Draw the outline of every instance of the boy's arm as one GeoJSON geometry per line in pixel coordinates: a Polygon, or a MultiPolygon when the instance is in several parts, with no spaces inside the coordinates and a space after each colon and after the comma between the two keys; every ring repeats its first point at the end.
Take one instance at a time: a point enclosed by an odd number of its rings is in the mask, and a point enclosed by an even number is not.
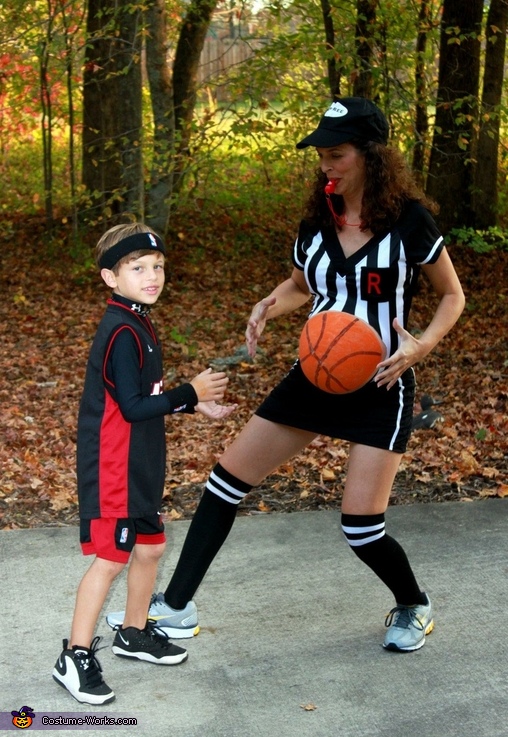
{"type": "MultiPolygon", "coordinates": [[[[142,394],[140,371],[140,359],[139,348],[132,331],[127,329],[118,332],[110,349],[107,367],[107,374],[114,386],[108,389],[117,403],[125,420],[129,422],[137,422],[168,414],[179,412],[194,413],[198,398],[194,388],[189,382],[175,388],[148,396],[142,394]]],[[[156,386],[153,391],[158,391],[156,386]]]]}

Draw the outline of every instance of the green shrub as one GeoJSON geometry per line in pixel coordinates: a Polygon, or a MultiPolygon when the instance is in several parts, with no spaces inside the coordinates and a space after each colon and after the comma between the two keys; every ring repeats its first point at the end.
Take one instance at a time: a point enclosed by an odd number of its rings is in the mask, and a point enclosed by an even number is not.
{"type": "Polygon", "coordinates": [[[508,232],[497,226],[492,226],[483,230],[477,230],[473,228],[452,228],[444,240],[447,244],[452,243],[469,247],[477,253],[487,253],[496,250],[508,250],[508,232]]]}

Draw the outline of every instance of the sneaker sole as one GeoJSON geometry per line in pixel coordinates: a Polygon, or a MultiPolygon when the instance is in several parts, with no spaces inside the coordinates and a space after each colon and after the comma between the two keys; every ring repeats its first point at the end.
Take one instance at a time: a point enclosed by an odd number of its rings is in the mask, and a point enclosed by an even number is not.
{"type": "Polygon", "coordinates": [[[93,705],[101,705],[110,703],[114,701],[116,697],[114,693],[112,693],[106,696],[96,696],[88,694],[76,693],[70,690],[66,684],[58,678],[58,671],[54,671],[52,676],[56,683],[63,688],[78,702],[93,705]]]}
{"type": "Polygon", "coordinates": [[[158,658],[146,652],[132,652],[126,651],[117,646],[113,645],[112,648],[112,652],[116,655],[120,657],[135,659],[155,664],[166,665],[177,665],[186,661],[188,657],[188,653],[186,652],[171,656],[163,656],[162,658],[158,658]]]}
{"type": "Polygon", "coordinates": [[[425,637],[431,633],[434,629],[434,620],[431,620],[424,631],[424,635],[422,639],[417,645],[410,647],[402,648],[398,646],[394,643],[383,644],[383,647],[389,651],[394,652],[399,652],[403,653],[408,652],[413,652],[420,649],[424,646],[425,642],[425,637]]]}
{"type": "Polygon", "coordinates": [[[159,629],[167,635],[171,639],[190,639],[193,637],[198,635],[200,631],[200,626],[197,624],[191,626],[187,628],[180,628],[168,626],[163,626],[159,624],[156,619],[149,617],[149,621],[153,621],[157,627],[159,629]]]}
{"type": "MultiPolygon", "coordinates": [[[[150,618],[148,619],[154,622],[158,629],[162,630],[170,639],[190,639],[193,637],[198,635],[200,631],[200,626],[197,624],[184,628],[180,628],[160,625],[156,619],[150,618]]],[[[106,616],[106,622],[111,629],[115,629],[124,623],[115,619],[113,620],[106,616]]]]}

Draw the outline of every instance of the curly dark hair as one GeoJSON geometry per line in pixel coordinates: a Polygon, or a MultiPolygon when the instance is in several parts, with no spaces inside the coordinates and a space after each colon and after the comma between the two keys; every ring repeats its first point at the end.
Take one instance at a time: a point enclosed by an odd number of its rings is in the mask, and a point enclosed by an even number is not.
{"type": "MultiPolygon", "coordinates": [[[[409,201],[418,201],[433,214],[438,213],[438,205],[426,196],[417,184],[413,175],[400,151],[394,148],[378,143],[354,139],[349,141],[365,158],[366,179],[361,212],[362,230],[369,230],[376,234],[385,231],[391,227],[399,217],[405,204],[409,201]]],[[[329,178],[317,168],[314,188],[307,202],[305,219],[312,224],[334,227],[333,219],[327,205],[324,188],[329,178]]],[[[336,214],[341,215],[343,211],[342,196],[336,196],[335,201],[336,214]]]]}

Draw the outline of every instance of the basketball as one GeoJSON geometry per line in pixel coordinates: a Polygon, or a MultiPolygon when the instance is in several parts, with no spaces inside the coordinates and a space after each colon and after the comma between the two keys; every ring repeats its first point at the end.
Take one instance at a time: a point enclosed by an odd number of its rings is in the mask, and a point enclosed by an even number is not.
{"type": "Polygon", "coordinates": [[[333,311],[325,311],[312,316],[305,324],[300,337],[299,346],[299,356],[301,367],[307,379],[323,391],[334,394],[345,394],[358,390],[372,379],[376,372],[376,365],[385,358],[386,349],[379,335],[369,324],[357,317],[348,313],[333,311]]]}

